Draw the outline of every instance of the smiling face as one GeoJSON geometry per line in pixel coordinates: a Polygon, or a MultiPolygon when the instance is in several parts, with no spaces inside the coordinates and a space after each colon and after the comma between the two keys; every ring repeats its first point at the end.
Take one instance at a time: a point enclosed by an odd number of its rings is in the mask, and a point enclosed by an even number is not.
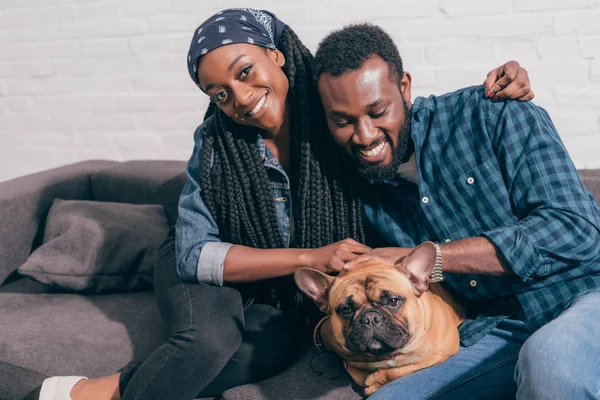
{"type": "Polygon", "coordinates": [[[410,90],[411,82],[409,73],[404,73],[399,86],[395,75],[390,73],[387,62],[375,56],[366,60],[360,68],[346,72],[338,76],[333,76],[326,71],[319,77],[318,88],[327,118],[328,127],[336,142],[346,150],[358,163],[359,170],[364,177],[372,180],[379,181],[391,179],[406,155],[411,129],[410,106],[410,90]]]}
{"type": "Polygon", "coordinates": [[[282,69],[286,59],[280,51],[249,44],[231,44],[214,49],[200,58],[198,69],[198,78],[201,88],[222,111],[236,122],[243,125],[252,126],[272,132],[278,131],[285,123],[287,116],[286,100],[289,88],[289,82],[282,69]]]}

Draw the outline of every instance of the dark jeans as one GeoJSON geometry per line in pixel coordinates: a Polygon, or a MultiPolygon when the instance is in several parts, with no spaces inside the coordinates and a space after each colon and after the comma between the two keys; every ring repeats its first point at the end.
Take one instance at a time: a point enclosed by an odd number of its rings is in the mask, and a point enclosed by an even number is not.
{"type": "Polygon", "coordinates": [[[160,260],[155,268],[154,275],[155,294],[160,312],[164,321],[170,329],[170,338],[143,363],[132,362],[122,370],[119,385],[122,400],[150,400],[154,399],[189,400],[198,397],[213,397],[230,388],[263,379],[281,371],[295,358],[297,346],[297,335],[290,320],[279,311],[269,305],[255,304],[244,311],[240,293],[232,288],[181,282],[176,270],[173,229],[167,240],[160,248],[160,260]]]}

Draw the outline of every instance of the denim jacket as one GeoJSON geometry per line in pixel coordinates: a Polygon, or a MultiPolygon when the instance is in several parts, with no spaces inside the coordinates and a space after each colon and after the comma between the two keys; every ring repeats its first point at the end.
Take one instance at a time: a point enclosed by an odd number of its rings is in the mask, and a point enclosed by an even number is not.
{"type": "MultiPolygon", "coordinates": [[[[223,285],[223,275],[224,261],[229,250],[234,244],[222,242],[217,224],[203,200],[201,185],[201,157],[203,138],[212,120],[211,116],[200,126],[196,130],[194,134],[195,147],[187,166],[186,173],[187,180],[179,200],[178,209],[178,218],[176,224],[176,250],[177,270],[182,280],[215,285],[223,285]]],[[[265,166],[271,185],[273,197],[275,201],[279,224],[285,244],[288,248],[292,239],[290,233],[291,207],[290,186],[289,179],[281,165],[266,146],[261,136],[257,134],[257,145],[265,166]]]]}

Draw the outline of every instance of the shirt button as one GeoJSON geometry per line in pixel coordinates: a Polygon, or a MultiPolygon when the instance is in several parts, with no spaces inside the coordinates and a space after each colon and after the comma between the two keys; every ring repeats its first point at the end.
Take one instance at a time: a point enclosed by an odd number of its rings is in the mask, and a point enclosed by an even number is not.
{"type": "Polygon", "coordinates": [[[467,179],[467,183],[470,185],[474,184],[475,180],[473,177],[468,177],[467,179]]]}
{"type": "Polygon", "coordinates": [[[446,238],[445,243],[447,243],[451,242],[451,239],[447,239],[446,238]]]}
{"type": "Polygon", "coordinates": [[[422,198],[422,203],[427,204],[429,202],[429,198],[425,196],[425,197],[422,198]]]}
{"type": "Polygon", "coordinates": [[[477,284],[476,280],[471,280],[470,282],[470,286],[472,287],[476,287],[477,285],[477,284]]]}

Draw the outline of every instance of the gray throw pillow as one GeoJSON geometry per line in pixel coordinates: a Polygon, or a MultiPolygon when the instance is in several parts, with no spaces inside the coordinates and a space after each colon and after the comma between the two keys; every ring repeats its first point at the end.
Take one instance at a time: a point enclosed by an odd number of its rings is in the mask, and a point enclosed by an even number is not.
{"type": "Polygon", "coordinates": [[[44,231],[43,244],[32,253],[24,264],[19,267],[19,272],[40,282],[67,291],[85,293],[119,292],[151,289],[153,268],[158,256],[158,248],[167,236],[169,226],[162,205],[138,205],[122,203],[55,199],[49,211],[44,231]]]}

